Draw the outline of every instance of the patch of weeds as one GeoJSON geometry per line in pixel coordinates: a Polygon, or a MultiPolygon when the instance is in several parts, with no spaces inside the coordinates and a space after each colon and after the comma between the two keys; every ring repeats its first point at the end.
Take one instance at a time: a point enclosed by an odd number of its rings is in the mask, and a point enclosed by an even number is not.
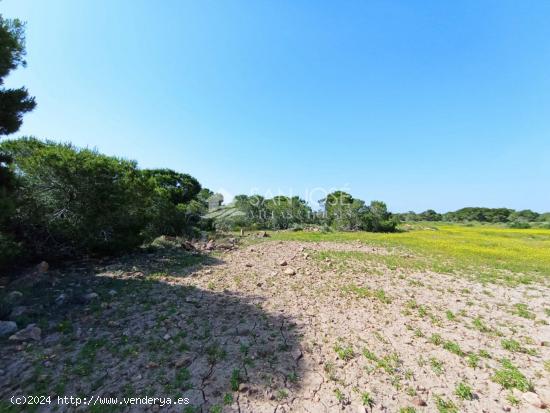
{"type": "Polygon", "coordinates": [[[417,391],[412,387],[407,387],[406,391],[405,389],[406,394],[410,396],[411,397],[413,397],[417,395],[417,391]]]}
{"type": "Polygon", "coordinates": [[[96,356],[97,351],[108,342],[104,339],[89,339],[81,349],[77,357],[75,368],[75,373],[84,376],[89,376],[95,367],[94,363],[96,356]]]}
{"type": "Polygon", "coordinates": [[[480,349],[478,353],[479,355],[480,356],[484,358],[491,358],[491,357],[490,353],[486,350],[482,349],[480,349]]]}
{"type": "Polygon", "coordinates": [[[506,400],[512,405],[516,407],[519,406],[520,402],[520,400],[513,395],[514,394],[510,392],[506,397],[506,400]]]}
{"type": "Polygon", "coordinates": [[[550,308],[545,308],[544,313],[545,311],[546,316],[550,317],[550,308]]]}
{"type": "Polygon", "coordinates": [[[416,328],[414,331],[414,336],[419,338],[424,337],[424,333],[419,329],[421,328],[416,328]]]}
{"type": "Polygon", "coordinates": [[[389,344],[389,341],[378,331],[374,331],[373,335],[381,342],[385,344],[389,344]]]}
{"type": "Polygon", "coordinates": [[[345,396],[343,392],[338,388],[337,387],[334,391],[335,396],[339,403],[343,402],[345,400],[345,396]]]}
{"type": "Polygon", "coordinates": [[[366,406],[371,408],[373,407],[375,403],[373,398],[371,394],[368,392],[364,392],[361,394],[361,398],[363,406],[366,406]]]}
{"type": "Polygon", "coordinates": [[[72,333],[73,329],[73,328],[72,324],[70,320],[62,320],[57,326],[57,330],[62,333],[64,334],[68,334],[72,333]]]}
{"type": "Polygon", "coordinates": [[[225,393],[223,399],[223,404],[226,405],[231,405],[233,403],[234,399],[232,394],[230,393],[225,393]]]}
{"type": "Polygon", "coordinates": [[[191,388],[191,384],[189,382],[191,375],[190,371],[186,368],[181,368],[176,372],[175,377],[175,384],[176,388],[180,389],[187,390],[191,388]]]}
{"type": "Polygon", "coordinates": [[[350,346],[342,346],[338,344],[334,347],[334,350],[337,354],[339,359],[346,361],[347,361],[351,360],[354,356],[354,352],[352,347],[350,346]]]}
{"type": "Polygon", "coordinates": [[[458,413],[458,410],[455,404],[450,400],[446,400],[444,399],[440,396],[436,395],[435,398],[435,403],[437,408],[440,413],[458,413]]]}
{"type": "Polygon", "coordinates": [[[292,383],[297,383],[297,382],[299,378],[296,372],[293,372],[287,375],[287,377],[288,381],[292,383]]]}
{"type": "Polygon", "coordinates": [[[546,371],[547,370],[549,373],[550,371],[550,360],[545,360],[543,364],[546,371]]]}
{"type": "Polygon", "coordinates": [[[225,359],[226,355],[226,351],[216,342],[206,347],[206,350],[207,358],[210,364],[214,364],[219,361],[225,359]]]}
{"type": "Polygon", "coordinates": [[[218,405],[214,405],[210,407],[209,413],[222,413],[222,406],[218,405]]]}
{"type": "Polygon", "coordinates": [[[519,303],[514,305],[514,311],[513,313],[521,317],[528,319],[533,319],[535,318],[535,314],[530,311],[529,310],[527,305],[525,304],[519,303]]]}
{"type": "Polygon", "coordinates": [[[238,391],[239,387],[239,383],[240,384],[242,380],[239,369],[233,369],[232,374],[231,372],[230,383],[231,389],[234,391],[238,391]]]}
{"type": "Polygon", "coordinates": [[[450,321],[456,321],[456,316],[452,311],[448,310],[447,310],[445,314],[446,314],[446,318],[450,321]]]}
{"type": "Polygon", "coordinates": [[[434,333],[430,338],[430,342],[435,345],[441,345],[443,341],[441,335],[434,333]]]}
{"type": "Polygon", "coordinates": [[[442,374],[444,371],[444,366],[443,362],[439,360],[434,357],[433,357],[431,358],[430,359],[430,365],[435,374],[438,375],[442,374]]]}
{"type": "Polygon", "coordinates": [[[395,353],[392,354],[383,356],[382,358],[378,359],[377,364],[377,368],[381,368],[388,374],[394,374],[397,370],[400,361],[398,355],[395,353]]]}
{"type": "Polygon", "coordinates": [[[326,362],[324,366],[324,370],[328,377],[331,381],[338,381],[338,379],[336,375],[336,369],[334,363],[330,362],[326,362]]]}
{"type": "Polygon", "coordinates": [[[384,290],[380,289],[378,290],[376,290],[373,295],[380,301],[386,304],[388,304],[392,302],[392,298],[388,297],[384,290]]]}
{"type": "Polygon", "coordinates": [[[351,293],[361,298],[367,298],[372,297],[376,298],[383,303],[388,304],[392,302],[392,298],[388,297],[385,291],[381,289],[374,291],[367,287],[360,287],[356,285],[350,285],[343,288],[343,291],[347,293],[351,293]]]}
{"type": "Polygon", "coordinates": [[[492,331],[491,330],[484,322],[481,318],[482,317],[476,317],[472,322],[473,327],[477,330],[484,333],[489,333],[492,331]]]}
{"type": "Polygon", "coordinates": [[[404,407],[399,409],[399,413],[416,413],[416,409],[414,407],[410,407],[404,407]]]}
{"type": "Polygon", "coordinates": [[[511,339],[505,339],[501,341],[501,343],[502,347],[506,350],[513,352],[518,352],[521,350],[521,346],[519,342],[515,340],[511,339]]]}
{"type": "Polygon", "coordinates": [[[462,357],[464,354],[457,342],[450,341],[446,341],[443,345],[443,348],[452,353],[462,357]]]}
{"type": "Polygon", "coordinates": [[[378,361],[378,357],[372,352],[367,348],[364,348],[363,350],[363,354],[367,359],[371,361],[376,362],[378,361]]]}
{"type": "Polygon", "coordinates": [[[280,401],[288,397],[288,392],[284,389],[279,389],[276,394],[276,398],[279,402],[280,401]]]}
{"type": "Polygon", "coordinates": [[[536,354],[536,350],[532,349],[528,349],[524,347],[517,341],[513,339],[503,339],[501,342],[503,349],[513,352],[519,352],[531,355],[535,355],[536,354]]]}
{"type": "Polygon", "coordinates": [[[501,364],[502,368],[499,370],[497,370],[491,379],[498,384],[500,384],[503,388],[507,389],[511,389],[515,388],[523,392],[532,391],[533,387],[532,383],[512,364],[510,360],[506,359],[502,359],[501,364]]]}
{"type": "Polygon", "coordinates": [[[476,368],[479,366],[480,358],[479,356],[473,353],[469,353],[466,358],[467,365],[472,368],[476,368]]]}
{"type": "Polygon", "coordinates": [[[428,315],[429,312],[427,307],[423,305],[419,305],[418,308],[418,312],[419,316],[423,318],[428,315]]]}
{"type": "Polygon", "coordinates": [[[460,382],[456,387],[455,389],[455,393],[460,399],[465,400],[473,400],[473,394],[472,389],[468,384],[464,382],[460,382]]]}

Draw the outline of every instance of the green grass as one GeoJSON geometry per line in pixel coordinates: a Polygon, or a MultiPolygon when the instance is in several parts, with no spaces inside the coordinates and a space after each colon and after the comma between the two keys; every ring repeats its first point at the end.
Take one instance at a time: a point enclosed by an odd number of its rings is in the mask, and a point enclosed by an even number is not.
{"type": "Polygon", "coordinates": [[[460,382],[456,387],[455,389],[455,393],[460,399],[465,400],[473,400],[474,395],[473,394],[472,389],[468,384],[464,382],[460,382]]]}
{"type": "Polygon", "coordinates": [[[511,389],[515,388],[523,392],[529,391],[533,391],[533,386],[531,382],[512,364],[510,360],[506,359],[502,359],[501,364],[502,368],[496,371],[492,379],[495,382],[499,384],[506,389],[511,389]]]}
{"type": "Polygon", "coordinates": [[[444,399],[440,396],[435,396],[435,401],[436,407],[440,413],[458,413],[458,410],[454,403],[450,400],[446,400],[444,399]]]}
{"type": "Polygon", "coordinates": [[[367,287],[361,287],[351,284],[353,285],[344,286],[342,289],[343,292],[347,294],[352,294],[360,298],[365,298],[372,297],[377,299],[383,303],[388,304],[392,302],[392,299],[386,294],[384,290],[380,289],[376,290],[372,290],[367,287]]]}
{"type": "Polygon", "coordinates": [[[369,392],[364,392],[361,394],[361,398],[363,406],[366,406],[372,408],[372,407],[374,404],[374,400],[372,396],[369,392]]]}
{"type": "Polygon", "coordinates": [[[337,354],[339,359],[346,361],[347,361],[351,360],[354,356],[354,352],[352,347],[348,346],[343,346],[339,344],[334,347],[334,349],[337,354]]]}
{"type": "Polygon", "coordinates": [[[272,240],[325,241],[345,242],[350,241],[360,241],[367,244],[391,248],[397,253],[388,255],[369,253],[350,253],[347,258],[361,259],[383,264],[390,268],[395,267],[423,270],[428,269],[445,273],[458,273],[473,276],[481,281],[500,282],[511,284],[525,283],[548,278],[550,274],[550,229],[513,229],[487,225],[469,226],[446,224],[430,224],[429,228],[414,229],[398,233],[338,232],[325,233],[296,231],[292,232],[274,232],[270,235],[272,240]]]}

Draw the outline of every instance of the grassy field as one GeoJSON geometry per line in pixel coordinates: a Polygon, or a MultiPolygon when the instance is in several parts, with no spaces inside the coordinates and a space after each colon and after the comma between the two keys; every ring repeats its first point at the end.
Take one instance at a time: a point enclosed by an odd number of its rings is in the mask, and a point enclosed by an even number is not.
{"type": "Polygon", "coordinates": [[[358,241],[367,244],[395,249],[395,254],[384,257],[368,254],[363,258],[383,260],[389,265],[449,273],[456,273],[473,277],[485,282],[504,282],[509,284],[528,283],[535,281],[542,282],[550,282],[550,229],[513,229],[490,226],[469,226],[432,223],[412,226],[399,233],[336,232],[325,233],[315,232],[271,232],[272,239],[279,240],[322,241],[334,241],[341,242],[358,241]]]}

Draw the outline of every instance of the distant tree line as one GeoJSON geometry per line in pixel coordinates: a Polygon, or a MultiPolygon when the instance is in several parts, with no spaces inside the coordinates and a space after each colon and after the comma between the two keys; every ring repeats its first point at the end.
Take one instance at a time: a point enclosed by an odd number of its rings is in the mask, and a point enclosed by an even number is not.
{"type": "Polygon", "coordinates": [[[400,220],[405,222],[416,221],[436,221],[459,222],[476,222],[499,223],[506,223],[513,227],[521,227],[528,223],[539,222],[550,222],[550,213],[538,213],[528,209],[516,211],[512,209],[502,208],[466,207],[455,211],[447,212],[442,214],[430,209],[420,213],[416,213],[412,211],[395,214],[400,220]]]}
{"type": "Polygon", "coordinates": [[[368,206],[363,200],[357,199],[344,191],[335,191],[320,201],[321,209],[315,212],[303,199],[296,197],[277,196],[267,199],[259,195],[236,195],[232,207],[241,213],[226,216],[216,222],[217,228],[230,229],[246,228],[253,229],[271,229],[275,230],[300,229],[307,225],[316,225],[338,230],[359,230],[379,232],[390,232],[395,231],[398,221],[387,209],[386,204],[380,201],[372,201],[368,206]]]}

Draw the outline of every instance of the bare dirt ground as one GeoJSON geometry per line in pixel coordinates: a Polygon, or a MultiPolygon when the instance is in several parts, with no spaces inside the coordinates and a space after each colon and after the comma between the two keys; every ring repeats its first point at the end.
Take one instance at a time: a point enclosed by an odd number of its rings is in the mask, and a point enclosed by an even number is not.
{"type": "MultiPolygon", "coordinates": [[[[52,276],[40,302],[29,300],[22,305],[30,319],[38,312],[44,315],[40,340],[5,340],[0,343],[0,396],[5,401],[13,394],[57,394],[188,397],[192,405],[160,407],[132,406],[128,411],[275,412],[542,412],[550,402],[550,290],[536,284],[513,287],[481,284],[466,278],[385,266],[375,257],[395,252],[358,243],[311,243],[267,241],[218,253],[214,257],[178,270],[178,256],[158,252],[132,261],[130,265],[110,264],[72,269],[52,276]],[[66,302],[60,303],[59,296],[65,294],[66,302]]],[[[87,407],[58,407],[59,411],[94,411],[87,407]]],[[[42,405],[38,411],[51,411],[42,405]]]]}

